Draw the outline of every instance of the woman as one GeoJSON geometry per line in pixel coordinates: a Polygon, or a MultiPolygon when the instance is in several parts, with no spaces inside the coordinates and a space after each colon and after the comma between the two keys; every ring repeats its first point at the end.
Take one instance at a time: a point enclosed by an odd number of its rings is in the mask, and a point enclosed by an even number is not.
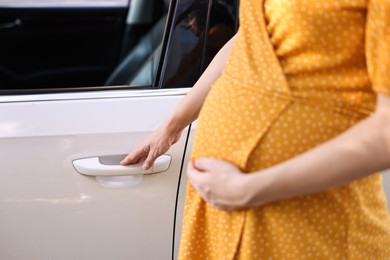
{"type": "Polygon", "coordinates": [[[240,28],[236,36],[224,46],[192,89],[166,122],[121,162],[126,165],[146,158],[144,167],[149,168],[154,160],[178,140],[182,130],[199,116],[192,159],[188,169],[190,183],[188,187],[180,253],[180,259],[390,259],[390,221],[380,177],[376,172],[390,167],[390,0],[317,1],[313,0],[242,0],[240,8],[240,28]]]}

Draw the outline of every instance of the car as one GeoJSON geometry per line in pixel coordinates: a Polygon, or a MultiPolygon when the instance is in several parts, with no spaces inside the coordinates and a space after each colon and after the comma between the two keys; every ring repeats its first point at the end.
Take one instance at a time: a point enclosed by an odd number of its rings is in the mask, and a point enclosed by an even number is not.
{"type": "Polygon", "coordinates": [[[138,165],[119,167],[119,161],[157,127],[161,124],[191,87],[212,58],[237,29],[237,2],[228,0],[214,1],[185,0],[169,1],[155,0],[109,1],[88,0],[78,1],[55,0],[37,1],[11,1],[0,1],[0,209],[1,213],[0,234],[0,259],[138,259],[174,259],[177,255],[186,183],[184,171],[190,155],[194,126],[186,127],[179,141],[154,165],[154,171],[145,172],[138,165]],[[188,24],[196,16],[196,26],[188,24]]]}
{"type": "MultiPolygon", "coordinates": [[[[187,183],[184,170],[190,157],[196,122],[185,129],[179,141],[157,160],[152,170],[144,172],[138,164],[127,167],[119,166],[119,161],[164,121],[202,73],[216,53],[238,29],[238,0],[171,0],[89,0],[75,1],[59,0],[23,1],[3,0],[0,4],[0,210],[0,259],[54,259],[58,260],[87,259],[138,259],[176,259],[179,245],[185,193],[187,183]]],[[[389,174],[384,176],[385,190],[390,198],[390,179],[389,174]]]]}

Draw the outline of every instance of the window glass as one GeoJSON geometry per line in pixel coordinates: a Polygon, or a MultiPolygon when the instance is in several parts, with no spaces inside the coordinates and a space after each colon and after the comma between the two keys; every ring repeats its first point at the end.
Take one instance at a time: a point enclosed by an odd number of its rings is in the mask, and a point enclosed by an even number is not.
{"type": "Polygon", "coordinates": [[[224,0],[216,0],[212,1],[200,0],[194,1],[180,0],[178,10],[174,20],[174,29],[172,33],[170,45],[168,49],[168,53],[169,67],[166,68],[163,80],[161,85],[166,88],[183,87],[191,87],[219,50],[234,34],[237,28],[237,10],[236,1],[224,0]]]}
{"type": "Polygon", "coordinates": [[[144,0],[131,0],[131,7],[128,0],[0,0],[0,94],[31,93],[30,89],[37,92],[66,91],[96,89],[118,88],[133,85],[152,86],[156,75],[156,69],[159,62],[162,41],[164,33],[169,1],[157,0],[148,0],[146,5],[144,0]],[[145,16],[152,17],[145,23],[126,23],[129,8],[139,16],[145,16]],[[138,40],[128,48],[127,38],[138,40]]]}
{"type": "Polygon", "coordinates": [[[210,14],[208,22],[208,32],[206,42],[204,49],[204,59],[202,63],[202,71],[206,68],[222,46],[230,39],[234,36],[238,26],[237,11],[238,10],[237,1],[233,0],[219,0],[217,1],[213,1],[213,5],[211,7],[210,14]]]}
{"type": "Polygon", "coordinates": [[[127,7],[110,8],[82,7],[65,8],[59,7],[43,7],[39,8],[0,8],[0,89],[8,89],[12,90],[23,89],[73,88],[78,87],[101,86],[118,61],[126,21],[127,7]]]}
{"type": "MultiPolygon", "coordinates": [[[[167,24],[169,1],[166,1],[160,8],[162,11],[162,15],[159,15],[157,19],[153,24],[141,38],[130,52],[125,55],[122,62],[117,68],[127,74],[122,77],[116,77],[123,82],[116,82],[135,86],[143,85],[141,86],[154,85],[157,72],[161,56],[164,34],[167,24]],[[125,69],[121,68],[123,64],[125,69]]],[[[115,76],[116,72],[111,75],[115,76]]]]}
{"type": "Polygon", "coordinates": [[[167,16],[169,0],[152,0],[154,5],[146,6],[158,14],[146,30],[141,31],[137,28],[126,26],[127,5],[135,6],[136,0],[0,0],[0,58],[0,94],[24,93],[25,89],[33,89],[25,93],[78,90],[118,88],[130,85],[144,87],[162,87],[166,88],[183,87],[191,87],[218,51],[233,35],[237,28],[237,0],[180,0],[172,1],[175,5],[171,10],[175,12],[167,16]],[[128,36],[129,29],[139,34],[137,45],[124,54],[120,52],[124,45],[123,35],[128,36]],[[99,6],[114,7],[120,8],[94,8],[99,6]],[[61,6],[75,8],[56,8],[61,6]],[[141,62],[140,55],[144,57],[141,62]]]}

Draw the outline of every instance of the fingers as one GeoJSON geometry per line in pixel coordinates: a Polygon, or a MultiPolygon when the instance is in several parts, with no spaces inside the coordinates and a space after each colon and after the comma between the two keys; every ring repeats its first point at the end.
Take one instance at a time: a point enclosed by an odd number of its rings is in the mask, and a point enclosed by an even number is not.
{"type": "Polygon", "coordinates": [[[193,162],[189,162],[189,164],[187,170],[187,176],[190,181],[192,186],[204,197],[210,194],[210,190],[207,188],[205,188],[204,181],[205,181],[204,178],[208,177],[200,171],[195,166],[193,162]]]}
{"type": "Polygon", "coordinates": [[[198,182],[201,177],[202,177],[200,173],[202,173],[200,169],[199,168],[195,166],[195,163],[191,161],[192,162],[189,162],[187,170],[187,175],[189,179],[193,182],[198,182]]]}
{"type": "Polygon", "coordinates": [[[167,132],[164,129],[160,128],[155,131],[147,138],[145,139],[137,149],[127,155],[120,163],[121,165],[125,166],[137,163],[145,159],[143,165],[143,169],[146,170],[150,169],[157,158],[168,150],[172,144],[177,142],[180,138],[181,132],[172,134],[167,132]]]}
{"type": "Polygon", "coordinates": [[[242,198],[240,193],[237,193],[237,183],[234,178],[243,173],[238,171],[237,167],[230,163],[222,160],[207,158],[202,158],[193,162],[189,162],[187,170],[187,175],[192,186],[200,195],[205,201],[217,209],[227,211],[238,210],[247,206],[242,203],[242,198]]]}
{"type": "Polygon", "coordinates": [[[208,172],[208,171],[213,172],[220,172],[222,171],[227,172],[238,169],[237,168],[237,166],[227,161],[213,158],[209,158],[203,157],[205,158],[198,158],[195,162],[195,166],[198,170],[208,172]]]}
{"type": "Polygon", "coordinates": [[[146,170],[147,170],[152,167],[152,166],[154,162],[160,154],[156,153],[156,151],[154,150],[149,152],[147,157],[143,165],[143,169],[146,170]]]}
{"type": "Polygon", "coordinates": [[[204,200],[215,208],[219,210],[221,210],[230,211],[234,209],[226,205],[222,201],[217,198],[215,198],[211,188],[207,185],[207,175],[203,172],[198,170],[195,166],[193,162],[190,162],[188,167],[187,174],[191,183],[191,184],[195,190],[199,193],[204,200]]]}
{"type": "Polygon", "coordinates": [[[146,158],[149,152],[149,148],[147,147],[142,147],[144,148],[138,149],[128,154],[120,163],[121,165],[126,166],[132,164],[134,164],[139,162],[143,159],[146,158]]]}
{"type": "Polygon", "coordinates": [[[209,169],[210,167],[210,163],[211,165],[210,161],[214,159],[206,158],[200,158],[196,160],[193,164],[193,166],[197,168],[198,170],[205,171],[209,169]]]}
{"type": "Polygon", "coordinates": [[[151,168],[153,166],[154,162],[162,153],[160,153],[155,150],[153,150],[148,147],[135,151],[126,156],[120,163],[121,165],[126,166],[128,165],[137,163],[145,159],[143,166],[142,165],[143,170],[147,170],[151,168]]]}

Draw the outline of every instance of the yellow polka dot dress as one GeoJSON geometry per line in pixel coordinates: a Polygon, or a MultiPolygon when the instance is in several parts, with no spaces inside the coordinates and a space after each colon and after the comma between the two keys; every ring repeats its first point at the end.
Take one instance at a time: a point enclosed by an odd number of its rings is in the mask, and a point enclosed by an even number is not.
{"type": "MultiPolygon", "coordinates": [[[[242,0],[240,6],[240,27],[229,59],[222,76],[213,85],[200,114],[195,137],[193,157],[214,157],[232,162],[249,174],[282,162],[306,151],[338,135],[372,113],[376,103],[376,93],[390,95],[390,0],[242,0]]],[[[381,176],[377,174],[345,186],[327,191],[280,201],[253,209],[231,212],[220,211],[207,204],[192,187],[188,185],[179,259],[336,259],[390,259],[390,219],[382,186],[381,176]]]]}

